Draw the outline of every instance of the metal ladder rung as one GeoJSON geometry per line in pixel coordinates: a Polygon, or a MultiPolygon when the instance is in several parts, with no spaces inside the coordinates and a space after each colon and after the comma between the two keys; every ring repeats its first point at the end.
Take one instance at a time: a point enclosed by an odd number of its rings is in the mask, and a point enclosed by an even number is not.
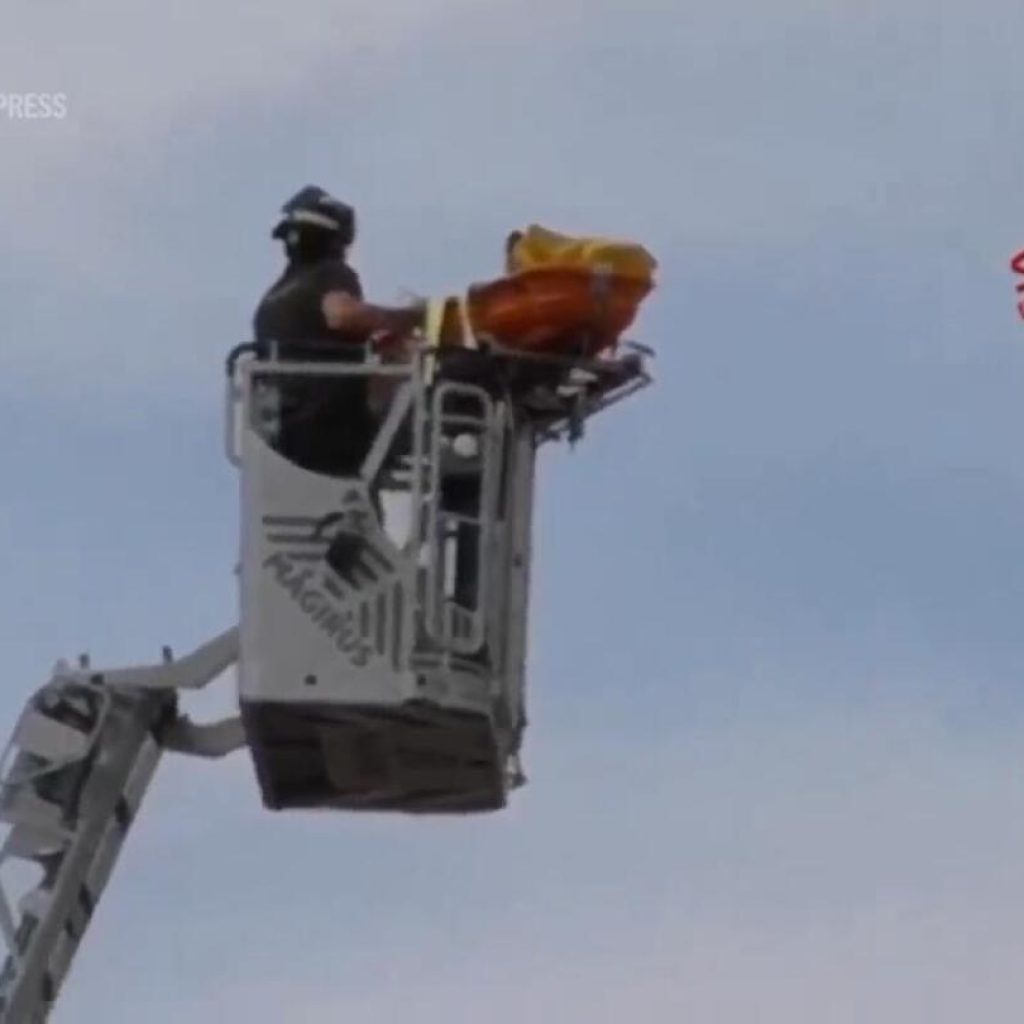
{"type": "Polygon", "coordinates": [[[62,807],[41,799],[23,789],[0,801],[0,819],[14,826],[25,825],[41,831],[50,832],[68,838],[72,833],[63,823],[64,819],[62,807]]]}
{"type": "Polygon", "coordinates": [[[9,856],[24,859],[32,859],[57,852],[67,847],[68,833],[51,829],[44,829],[34,825],[18,824],[11,829],[0,851],[0,859],[9,856]]]}
{"type": "Polygon", "coordinates": [[[48,760],[60,762],[79,760],[89,751],[93,737],[38,711],[33,710],[24,714],[14,734],[14,741],[21,750],[48,760]]]}
{"type": "Polygon", "coordinates": [[[474,525],[482,528],[484,522],[483,518],[470,516],[466,514],[455,513],[442,510],[441,516],[446,524],[459,524],[474,525]]]}
{"type": "Polygon", "coordinates": [[[440,426],[455,425],[472,426],[478,428],[482,433],[486,428],[486,421],[483,417],[466,414],[451,414],[441,413],[438,418],[440,426]]]}
{"type": "Polygon", "coordinates": [[[45,916],[52,902],[52,892],[38,886],[19,899],[17,906],[22,915],[40,919],[45,916]]]}

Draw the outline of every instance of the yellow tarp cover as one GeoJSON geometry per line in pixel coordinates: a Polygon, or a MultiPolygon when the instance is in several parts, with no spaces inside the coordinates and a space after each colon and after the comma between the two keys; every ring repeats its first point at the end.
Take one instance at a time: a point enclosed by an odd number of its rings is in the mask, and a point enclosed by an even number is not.
{"type": "Polygon", "coordinates": [[[652,286],[657,263],[653,256],[639,244],[602,238],[569,237],[537,225],[531,225],[509,248],[509,272],[517,273],[540,269],[571,269],[599,271],[646,282],[652,286]]]}

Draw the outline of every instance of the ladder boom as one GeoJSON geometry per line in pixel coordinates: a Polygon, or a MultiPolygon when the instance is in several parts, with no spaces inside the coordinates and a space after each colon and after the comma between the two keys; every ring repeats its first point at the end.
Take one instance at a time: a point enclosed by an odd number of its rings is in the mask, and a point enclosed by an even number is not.
{"type": "Polygon", "coordinates": [[[202,757],[220,757],[245,744],[239,719],[198,725],[177,713],[177,691],[201,688],[234,662],[238,631],[230,630],[176,663],[166,651],[163,664],[101,672],[58,665],[52,679],[27,702],[0,765],[0,822],[9,829],[0,849],[0,928],[7,955],[0,970],[0,1024],[44,1024],[102,895],[165,748],[202,757]]]}

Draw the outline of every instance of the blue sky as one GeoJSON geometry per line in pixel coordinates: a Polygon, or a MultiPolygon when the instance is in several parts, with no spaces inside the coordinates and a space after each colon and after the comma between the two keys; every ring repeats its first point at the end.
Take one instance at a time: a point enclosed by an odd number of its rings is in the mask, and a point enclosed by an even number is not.
{"type": "MultiPolygon", "coordinates": [[[[1024,993],[1019,895],[1024,882],[1024,703],[1022,696],[1024,341],[1007,261],[1024,243],[1021,8],[1008,2],[807,3],[416,0],[142,6],[122,0],[9,1],[0,46],[0,91],[67,92],[64,122],[0,122],[0,429],[0,558],[7,681],[0,695],[0,720],[10,722],[57,657],[88,649],[99,663],[146,661],[166,642],[183,651],[233,622],[237,484],[220,451],[221,363],[280,259],[266,235],[280,201],[312,180],[353,201],[362,215],[356,262],[375,297],[450,289],[494,273],[506,231],[525,222],[638,238],[661,259],[660,285],[636,329],[657,351],[658,386],[597,424],[577,452],[546,452],[539,493],[526,787],[505,815],[455,822],[263,813],[245,757],[214,766],[167,760],[55,1013],[55,1022],[288,1021],[566,1021],[728,1024],[1016,1021],[1024,993]]],[[[203,708],[230,704],[230,683],[203,708]]]]}

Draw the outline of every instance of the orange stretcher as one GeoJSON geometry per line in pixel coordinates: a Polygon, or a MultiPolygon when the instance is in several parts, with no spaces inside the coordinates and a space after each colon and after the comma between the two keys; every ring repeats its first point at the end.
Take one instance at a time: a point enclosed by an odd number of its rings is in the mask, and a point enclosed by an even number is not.
{"type": "Polygon", "coordinates": [[[438,341],[441,346],[465,347],[492,341],[504,347],[539,353],[568,353],[592,356],[611,346],[634,321],[641,304],[654,287],[655,260],[645,249],[632,243],[589,238],[570,238],[535,225],[510,237],[507,255],[507,276],[471,287],[463,298],[446,301],[438,341]]]}
{"type": "Polygon", "coordinates": [[[584,348],[580,354],[591,355],[614,344],[635,319],[641,303],[653,287],[650,283],[631,278],[578,269],[555,268],[531,270],[471,288],[466,299],[470,324],[477,339],[492,338],[503,346],[537,352],[584,348]]]}

